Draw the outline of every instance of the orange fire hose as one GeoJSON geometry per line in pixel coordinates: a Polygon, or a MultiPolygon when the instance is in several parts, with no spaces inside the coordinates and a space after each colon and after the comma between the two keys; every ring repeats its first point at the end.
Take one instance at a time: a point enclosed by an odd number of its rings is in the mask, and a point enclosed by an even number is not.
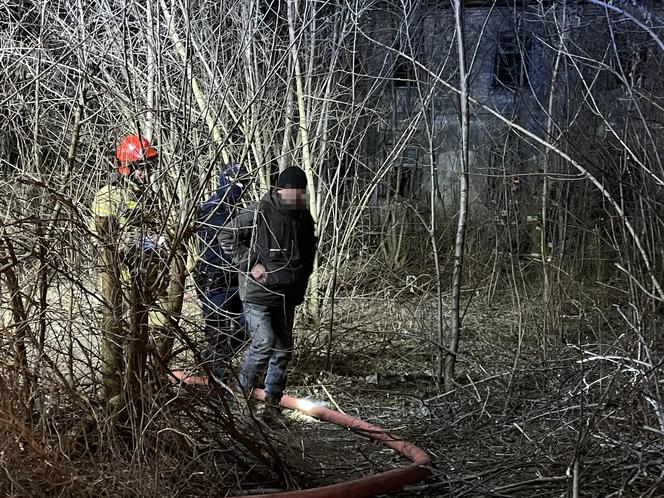
{"type": "MultiPolygon", "coordinates": [[[[356,430],[373,439],[383,443],[409,459],[412,463],[403,467],[372,475],[362,477],[341,483],[310,489],[258,495],[249,495],[253,498],[277,497],[282,498],[361,498],[400,489],[407,485],[415,483],[426,478],[429,472],[427,467],[431,461],[430,457],[422,450],[416,446],[388,432],[377,426],[316,404],[310,401],[284,395],[281,401],[282,406],[334,424],[356,430]]],[[[207,377],[188,376],[183,372],[173,372],[173,376],[184,382],[195,384],[207,384],[207,377]]],[[[253,396],[264,402],[265,395],[264,390],[254,389],[253,396]]]]}

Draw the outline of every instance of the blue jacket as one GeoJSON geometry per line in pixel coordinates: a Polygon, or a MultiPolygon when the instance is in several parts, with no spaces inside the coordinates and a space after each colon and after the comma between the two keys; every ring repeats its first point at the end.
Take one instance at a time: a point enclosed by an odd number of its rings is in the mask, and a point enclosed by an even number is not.
{"type": "Polygon", "coordinates": [[[229,182],[228,176],[240,176],[243,170],[242,166],[231,164],[220,173],[217,189],[209,199],[200,205],[197,214],[197,221],[199,225],[198,236],[199,260],[196,267],[197,278],[212,280],[215,287],[232,288],[237,286],[237,272],[233,269],[232,258],[224,253],[218,238],[220,228],[226,223],[241,200],[244,188],[229,182]]]}

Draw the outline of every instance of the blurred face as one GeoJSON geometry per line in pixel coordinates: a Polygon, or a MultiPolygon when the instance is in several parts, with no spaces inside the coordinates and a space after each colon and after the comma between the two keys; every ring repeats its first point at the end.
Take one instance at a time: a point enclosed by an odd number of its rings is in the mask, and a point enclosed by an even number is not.
{"type": "Polygon", "coordinates": [[[296,208],[306,207],[307,203],[307,189],[300,189],[287,187],[285,188],[279,188],[277,191],[283,203],[290,207],[296,208]]]}
{"type": "Polygon", "coordinates": [[[138,161],[131,164],[131,171],[130,177],[133,182],[139,185],[147,185],[150,181],[150,175],[154,170],[156,166],[158,158],[154,157],[149,159],[138,161]]]}
{"type": "Polygon", "coordinates": [[[149,172],[148,168],[137,168],[133,170],[132,176],[132,180],[139,184],[143,184],[148,183],[149,179],[149,172]]]}

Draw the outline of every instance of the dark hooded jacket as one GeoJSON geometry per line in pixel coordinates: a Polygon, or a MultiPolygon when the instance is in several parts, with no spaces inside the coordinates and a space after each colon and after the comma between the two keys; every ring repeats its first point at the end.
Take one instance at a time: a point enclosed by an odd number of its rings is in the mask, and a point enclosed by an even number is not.
{"type": "Polygon", "coordinates": [[[233,268],[231,257],[225,253],[220,243],[218,236],[220,230],[237,208],[243,193],[242,187],[230,184],[227,178],[230,168],[226,168],[221,172],[217,189],[211,197],[199,207],[197,216],[199,243],[199,260],[196,267],[196,278],[205,281],[214,281],[215,286],[226,288],[236,288],[238,284],[237,273],[233,268]]]}
{"type": "Polygon", "coordinates": [[[283,204],[277,192],[273,190],[264,195],[260,202],[251,204],[225,225],[220,233],[220,239],[225,253],[233,255],[233,260],[239,271],[239,289],[241,297],[245,302],[270,306],[295,306],[303,302],[309,277],[312,273],[316,247],[314,222],[307,208],[294,209],[283,204]],[[250,271],[259,262],[267,269],[267,282],[261,285],[251,277],[250,271]]]}

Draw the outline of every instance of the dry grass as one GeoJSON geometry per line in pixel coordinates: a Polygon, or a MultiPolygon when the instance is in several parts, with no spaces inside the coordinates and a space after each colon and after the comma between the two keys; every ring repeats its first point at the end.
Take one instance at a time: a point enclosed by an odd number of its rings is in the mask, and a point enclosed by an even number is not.
{"type": "MultiPolygon", "coordinates": [[[[576,476],[579,496],[601,496],[620,491],[623,496],[655,496],[661,485],[664,444],[655,411],[657,378],[647,361],[638,362],[618,313],[603,315],[591,301],[575,301],[583,313],[566,321],[567,345],[542,336],[538,299],[523,300],[520,308],[511,307],[508,299],[490,304],[477,295],[467,308],[456,390],[441,394],[433,379],[432,331],[435,309],[427,293],[395,288],[376,297],[367,294],[337,300],[330,370],[326,370],[326,324],[320,324],[317,335],[303,319],[297,325],[297,354],[292,364],[289,393],[321,402],[391,430],[429,451],[434,459],[432,478],[404,493],[426,496],[557,496],[571,492],[576,476]]],[[[233,403],[229,413],[207,388],[177,386],[157,374],[145,389],[150,402],[145,418],[133,427],[117,427],[95,400],[93,385],[70,386],[44,367],[34,387],[28,391],[12,369],[2,370],[0,476],[0,493],[4,496],[214,496],[227,491],[311,487],[384,470],[404,462],[392,452],[349,431],[288,413],[287,427],[272,432],[241,415],[233,403]]],[[[191,317],[189,332],[197,339],[197,318],[191,317]]],[[[191,365],[190,351],[175,361],[191,365]]],[[[13,362],[5,347],[5,365],[13,362]]]]}
{"type": "Polygon", "coordinates": [[[535,300],[520,310],[524,331],[516,364],[518,312],[504,305],[490,306],[479,298],[468,310],[456,391],[439,395],[431,377],[433,360],[428,347],[430,328],[420,326],[432,313],[426,300],[364,302],[365,313],[360,314],[355,306],[339,304],[341,320],[333,353],[333,373],[321,372],[325,357],[314,349],[300,356],[292,389],[301,394],[336,403],[348,413],[391,429],[429,451],[434,457],[434,473],[428,484],[413,487],[404,495],[448,496],[559,496],[577,490],[579,496],[656,496],[664,486],[663,461],[664,440],[654,408],[653,390],[656,379],[648,368],[639,368],[625,349],[626,342],[615,336],[613,342],[589,342],[599,335],[590,325],[603,321],[601,315],[585,316],[585,326],[573,325],[578,343],[556,344],[550,340],[544,351],[538,327],[541,305],[535,300]]]}

